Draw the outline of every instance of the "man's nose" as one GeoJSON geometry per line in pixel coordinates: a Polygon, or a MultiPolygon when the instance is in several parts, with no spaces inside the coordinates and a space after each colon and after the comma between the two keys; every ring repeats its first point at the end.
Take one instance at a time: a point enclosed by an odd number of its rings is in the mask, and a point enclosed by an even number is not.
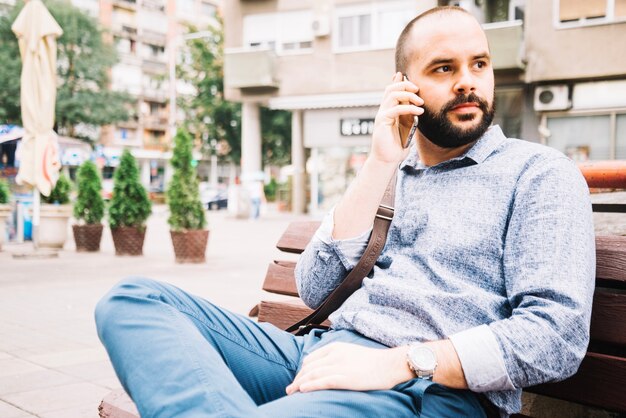
{"type": "Polygon", "coordinates": [[[457,94],[461,94],[462,93],[467,94],[471,92],[474,92],[476,88],[475,83],[475,79],[473,75],[469,69],[465,68],[460,70],[455,84],[454,89],[457,94]]]}

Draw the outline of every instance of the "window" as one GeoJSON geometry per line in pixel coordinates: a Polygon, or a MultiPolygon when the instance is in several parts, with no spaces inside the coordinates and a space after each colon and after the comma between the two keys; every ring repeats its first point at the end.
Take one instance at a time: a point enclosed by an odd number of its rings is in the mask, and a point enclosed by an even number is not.
{"type": "Polygon", "coordinates": [[[348,52],[361,50],[393,48],[400,33],[404,27],[417,13],[414,2],[410,1],[388,1],[355,6],[349,6],[337,7],[335,11],[335,28],[333,37],[335,50],[339,52],[348,52]]]}
{"type": "Polygon", "coordinates": [[[215,5],[208,3],[204,1],[200,3],[200,11],[201,15],[206,16],[212,17],[216,15],[216,11],[217,9],[215,5]]]}
{"type": "Polygon", "coordinates": [[[350,16],[340,17],[338,22],[339,34],[338,46],[344,48],[364,46],[369,46],[371,43],[371,15],[358,15],[356,16],[350,16]]]}
{"type": "Polygon", "coordinates": [[[564,28],[585,25],[605,24],[615,22],[626,21],[626,0],[555,0],[555,18],[557,28],[564,28]]]}
{"type": "Polygon", "coordinates": [[[611,153],[611,132],[610,115],[585,115],[579,116],[552,117],[548,118],[547,123],[550,134],[546,144],[555,148],[564,153],[574,160],[583,161],[588,159],[595,160],[604,160],[612,158],[611,153]]]}
{"type": "Polygon", "coordinates": [[[176,7],[177,13],[188,14],[193,14],[194,10],[194,0],[176,0],[176,7]]]}
{"type": "Polygon", "coordinates": [[[499,125],[507,137],[521,138],[523,106],[524,100],[524,92],[522,88],[498,88],[495,93],[496,105],[497,111],[495,115],[493,123],[499,125]]]}
{"type": "Polygon", "coordinates": [[[491,23],[518,20],[524,20],[525,0],[457,0],[455,1],[439,1],[440,5],[450,5],[462,7],[471,13],[482,23],[491,23]]]}
{"type": "Polygon", "coordinates": [[[312,13],[309,11],[295,11],[291,12],[256,14],[244,16],[243,25],[243,34],[245,47],[252,48],[266,48],[275,50],[278,54],[287,53],[309,52],[313,46],[312,19],[312,13]]]}

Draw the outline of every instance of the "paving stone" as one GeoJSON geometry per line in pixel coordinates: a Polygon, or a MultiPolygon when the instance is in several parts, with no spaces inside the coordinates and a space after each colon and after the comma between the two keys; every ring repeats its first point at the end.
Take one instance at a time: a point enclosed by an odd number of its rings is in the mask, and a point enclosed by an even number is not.
{"type": "Polygon", "coordinates": [[[76,407],[83,407],[87,405],[93,405],[96,409],[101,399],[111,390],[86,382],[77,383],[10,394],[2,396],[4,400],[20,408],[28,410],[35,414],[40,416],[44,413],[59,411],[66,409],[72,409],[76,407]]]}
{"type": "Polygon", "coordinates": [[[57,411],[45,412],[39,415],[40,418],[99,418],[98,407],[99,403],[95,404],[89,404],[77,407],[57,411]]]}
{"type": "Polygon", "coordinates": [[[46,369],[28,373],[22,373],[10,376],[0,377],[0,396],[15,393],[50,387],[65,385],[72,383],[78,383],[84,380],[57,371],[46,369]]]}
{"type": "Polygon", "coordinates": [[[115,390],[123,387],[116,376],[109,378],[92,380],[91,382],[99,386],[105,387],[111,390],[115,390]]]}
{"type": "Polygon", "coordinates": [[[77,377],[87,381],[92,381],[100,379],[107,379],[116,378],[115,372],[109,360],[101,360],[103,361],[84,363],[61,367],[56,370],[68,375],[77,377]]]}
{"type": "Polygon", "coordinates": [[[57,368],[70,365],[82,364],[84,363],[104,360],[108,359],[105,349],[101,347],[78,350],[65,351],[48,354],[32,356],[28,357],[27,359],[32,362],[39,365],[52,368],[57,368]]]}
{"type": "Polygon", "coordinates": [[[31,372],[44,370],[46,369],[36,364],[31,363],[31,362],[16,358],[7,358],[9,359],[0,360],[0,377],[13,376],[19,374],[29,373],[31,372]]]}
{"type": "Polygon", "coordinates": [[[37,417],[29,413],[0,400],[0,417],[5,418],[26,418],[37,417]]]}

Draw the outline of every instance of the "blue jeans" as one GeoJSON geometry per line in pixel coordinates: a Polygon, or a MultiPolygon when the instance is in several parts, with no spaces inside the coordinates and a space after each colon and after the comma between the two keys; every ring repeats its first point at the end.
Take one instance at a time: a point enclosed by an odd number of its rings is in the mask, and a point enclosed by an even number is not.
{"type": "Polygon", "coordinates": [[[484,413],[475,395],[468,391],[452,390],[423,379],[414,379],[387,390],[362,392],[341,390],[325,390],[286,396],[285,389],[293,380],[305,355],[331,342],[338,341],[383,348],[381,344],[349,331],[314,331],[303,337],[296,337],[267,323],[257,323],[246,317],[232,313],[170,285],[147,279],[131,278],[120,282],[97,304],[95,316],[99,336],[107,350],[118,377],[124,388],[134,401],[143,418],[158,417],[194,418],[205,417],[406,417],[485,417],[484,413]]]}

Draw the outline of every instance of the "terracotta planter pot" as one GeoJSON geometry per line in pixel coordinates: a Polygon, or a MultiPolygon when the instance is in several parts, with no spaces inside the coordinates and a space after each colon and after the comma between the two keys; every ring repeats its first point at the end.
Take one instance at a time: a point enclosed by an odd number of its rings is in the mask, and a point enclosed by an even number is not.
{"type": "Polygon", "coordinates": [[[103,226],[102,224],[87,224],[83,225],[72,225],[76,249],[79,252],[96,252],[100,250],[100,244],[102,236],[103,226]]]}
{"type": "Polygon", "coordinates": [[[143,254],[143,244],[145,236],[146,227],[141,228],[135,227],[120,227],[116,228],[111,228],[112,237],[113,239],[116,252],[116,255],[122,255],[139,256],[143,254]]]}
{"type": "Polygon", "coordinates": [[[208,239],[209,230],[190,230],[186,231],[170,231],[177,263],[204,263],[206,259],[205,255],[208,239]]]}

